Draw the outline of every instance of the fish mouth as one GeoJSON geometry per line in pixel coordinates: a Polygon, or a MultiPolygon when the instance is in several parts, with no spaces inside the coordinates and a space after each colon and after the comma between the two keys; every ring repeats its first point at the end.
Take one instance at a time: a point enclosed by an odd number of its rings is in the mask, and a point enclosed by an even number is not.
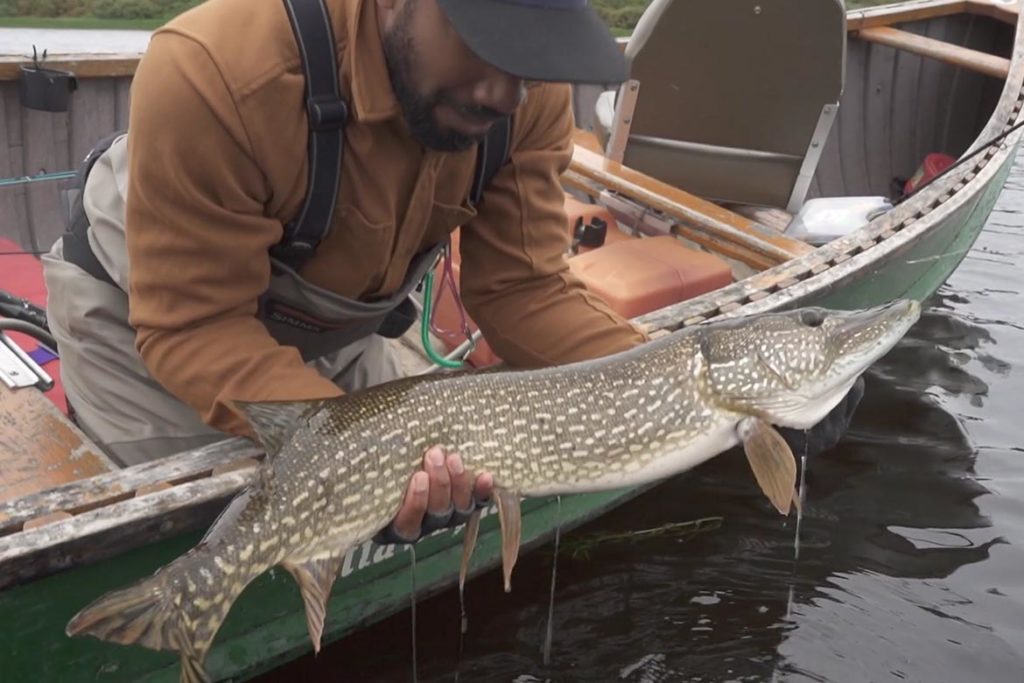
{"type": "Polygon", "coordinates": [[[921,312],[921,303],[912,299],[898,299],[885,304],[864,310],[829,312],[836,319],[829,333],[833,340],[836,356],[831,369],[820,387],[813,395],[804,394],[784,411],[775,410],[771,414],[772,424],[799,429],[807,429],[817,424],[843,400],[863,373],[896,345],[919,319],[921,312]]]}
{"type": "Polygon", "coordinates": [[[830,333],[833,337],[840,374],[849,376],[851,383],[854,379],[891,350],[900,341],[919,319],[921,314],[921,304],[915,299],[899,299],[868,309],[838,314],[836,325],[830,333]]]}
{"type": "Polygon", "coordinates": [[[886,347],[886,351],[892,348],[920,318],[921,305],[916,299],[897,299],[888,303],[867,309],[841,314],[840,321],[835,330],[836,336],[850,338],[870,332],[873,328],[880,327],[884,330],[878,336],[879,344],[886,347]]]}
{"type": "Polygon", "coordinates": [[[919,319],[921,314],[921,303],[914,299],[897,299],[888,303],[867,309],[839,314],[839,321],[832,333],[837,341],[838,357],[843,359],[835,374],[837,381],[816,400],[829,407],[825,414],[843,399],[861,374],[891,350],[900,341],[919,319]],[[844,358],[843,349],[847,350],[848,356],[844,358]]]}

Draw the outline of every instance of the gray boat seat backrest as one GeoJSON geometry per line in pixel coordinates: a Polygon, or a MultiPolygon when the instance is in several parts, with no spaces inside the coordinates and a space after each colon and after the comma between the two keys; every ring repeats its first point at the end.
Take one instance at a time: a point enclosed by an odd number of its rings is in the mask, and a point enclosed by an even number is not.
{"type": "Polygon", "coordinates": [[[785,208],[794,214],[802,203],[822,146],[838,107],[844,81],[846,46],[846,19],[841,0],[654,0],[643,15],[625,49],[631,79],[639,81],[638,96],[622,161],[627,165],[687,191],[713,200],[785,208]],[[816,129],[820,138],[817,149],[811,146],[816,129]]]}

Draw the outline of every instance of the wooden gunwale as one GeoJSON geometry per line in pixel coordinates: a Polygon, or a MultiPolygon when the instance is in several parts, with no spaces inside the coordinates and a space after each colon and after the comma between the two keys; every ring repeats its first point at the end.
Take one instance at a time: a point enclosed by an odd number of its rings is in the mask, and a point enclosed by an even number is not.
{"type": "Polygon", "coordinates": [[[967,0],[966,5],[966,9],[967,13],[990,17],[1011,25],[1015,24],[1020,10],[1020,0],[1009,3],[990,0],[967,0]]]}
{"type": "MultiPolygon", "coordinates": [[[[49,55],[43,64],[43,68],[71,71],[78,78],[99,78],[122,77],[134,75],[142,55],[138,53],[80,55],[58,54],[49,55]]],[[[18,55],[0,54],[0,81],[12,81],[20,79],[20,65],[31,65],[31,58],[18,55]]]]}
{"type": "MultiPolygon", "coordinates": [[[[251,469],[216,475],[215,469],[258,454],[248,441],[233,439],[200,450],[72,483],[0,505],[0,589],[65,568],[87,554],[89,561],[111,556],[130,545],[137,545],[138,531],[152,530],[162,536],[196,526],[207,518],[207,508],[238,492],[252,478],[251,469]],[[56,512],[69,512],[73,517],[25,531],[23,525],[33,517],[56,512]],[[139,497],[125,498],[139,487],[167,482],[174,486],[139,497]]],[[[1022,137],[1019,130],[997,145],[855,233],[721,289],[635,319],[655,330],[672,330],[714,319],[791,307],[817,293],[830,289],[868,264],[897,256],[959,205],[981,191],[1022,137]]],[[[1013,57],[1001,99],[978,141],[990,139],[1019,122],[1024,104],[1024,56],[1022,26],[1018,23],[1013,57]]],[[[962,3],[924,3],[930,7],[962,3]]]]}
{"type": "Polygon", "coordinates": [[[850,31],[873,27],[888,26],[899,23],[905,23],[962,14],[986,16],[1012,25],[1016,25],[1019,8],[1019,3],[1009,5],[993,0],[924,0],[914,3],[904,3],[892,6],[881,6],[847,11],[847,27],[850,31]]]}

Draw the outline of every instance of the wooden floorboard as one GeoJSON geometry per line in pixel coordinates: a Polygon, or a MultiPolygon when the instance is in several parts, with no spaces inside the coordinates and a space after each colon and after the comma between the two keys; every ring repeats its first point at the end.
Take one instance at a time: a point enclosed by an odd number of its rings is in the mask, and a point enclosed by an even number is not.
{"type": "Polygon", "coordinates": [[[104,454],[60,412],[54,404],[34,388],[12,390],[0,382],[0,503],[113,470],[114,466],[104,454]]]}

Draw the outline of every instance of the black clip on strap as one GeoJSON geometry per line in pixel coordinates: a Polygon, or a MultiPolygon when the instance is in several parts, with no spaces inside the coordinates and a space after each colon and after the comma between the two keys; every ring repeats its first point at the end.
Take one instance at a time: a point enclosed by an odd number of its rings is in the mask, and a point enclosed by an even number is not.
{"type": "Polygon", "coordinates": [[[492,125],[486,136],[478,145],[476,165],[469,198],[471,205],[478,206],[482,201],[484,192],[502,166],[508,162],[510,149],[512,121],[511,117],[504,117],[492,125]]]}
{"type": "Polygon", "coordinates": [[[329,16],[322,0],[283,0],[297,41],[306,80],[306,107],[309,124],[308,148],[309,170],[306,195],[303,206],[295,220],[285,226],[284,239],[270,251],[273,255],[294,270],[300,269],[312,255],[329,231],[337,199],[344,147],[344,130],[349,114],[347,103],[340,94],[334,39],[329,16]]]}

